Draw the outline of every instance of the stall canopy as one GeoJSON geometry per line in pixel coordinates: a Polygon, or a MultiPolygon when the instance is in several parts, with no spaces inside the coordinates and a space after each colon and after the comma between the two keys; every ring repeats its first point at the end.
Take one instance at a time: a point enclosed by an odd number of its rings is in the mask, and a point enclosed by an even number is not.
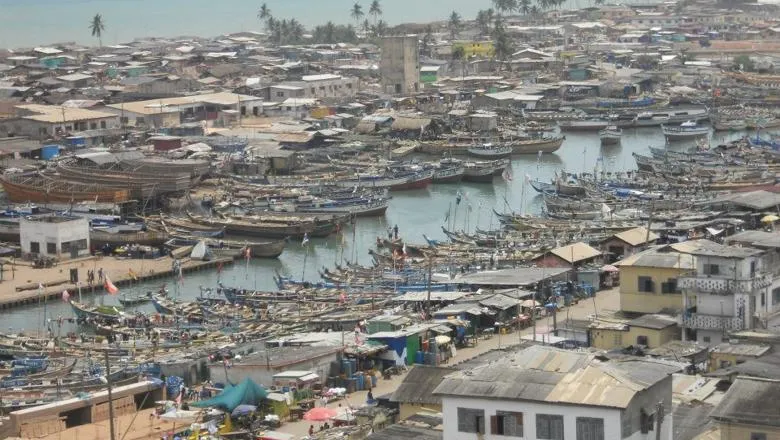
{"type": "Polygon", "coordinates": [[[267,390],[250,379],[247,378],[236,386],[227,386],[223,392],[213,398],[206,400],[192,403],[191,406],[198,407],[216,407],[231,412],[240,405],[257,405],[268,396],[267,390]]]}

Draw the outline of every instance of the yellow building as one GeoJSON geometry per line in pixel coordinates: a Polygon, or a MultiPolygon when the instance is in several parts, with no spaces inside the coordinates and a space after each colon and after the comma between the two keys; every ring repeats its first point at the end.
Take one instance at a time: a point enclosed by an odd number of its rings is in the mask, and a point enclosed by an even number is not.
{"type": "Polygon", "coordinates": [[[598,319],[591,323],[589,330],[590,345],[595,348],[607,350],[639,345],[649,348],[657,348],[671,341],[679,339],[680,331],[675,318],[664,315],[653,315],[649,314],[631,320],[609,319],[598,319]]]}
{"type": "Polygon", "coordinates": [[[403,420],[421,412],[437,413],[442,411],[441,397],[433,395],[433,391],[441,382],[443,377],[456,371],[456,369],[421,365],[415,365],[409,372],[402,382],[390,398],[390,401],[399,403],[399,420],[403,420]]]}
{"type": "Polygon", "coordinates": [[[462,48],[465,59],[466,58],[474,57],[487,58],[494,56],[494,50],[493,41],[487,40],[481,40],[477,41],[471,40],[462,40],[452,42],[452,52],[454,53],[457,48],[462,48]]]}
{"type": "Polygon", "coordinates": [[[731,367],[749,360],[756,359],[767,353],[771,347],[767,345],[739,343],[740,344],[722,343],[712,349],[709,354],[708,365],[708,371],[713,372],[719,369],[731,367]]]}
{"type": "Polygon", "coordinates": [[[780,381],[778,380],[739,376],[734,382],[710,416],[718,425],[720,432],[720,440],[780,440],[780,399],[776,399],[780,394],[780,381]]]}
{"type": "Polygon", "coordinates": [[[651,249],[625,258],[614,265],[620,269],[620,310],[624,312],[639,313],[656,313],[672,311],[681,311],[683,307],[683,295],[677,285],[677,278],[681,275],[688,273],[695,269],[695,261],[693,256],[671,250],[651,249]]]}

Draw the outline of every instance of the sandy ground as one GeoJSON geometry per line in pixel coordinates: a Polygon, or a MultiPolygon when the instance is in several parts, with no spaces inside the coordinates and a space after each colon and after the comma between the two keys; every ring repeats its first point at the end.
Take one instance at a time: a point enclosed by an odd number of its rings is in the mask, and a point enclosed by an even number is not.
{"type": "MultiPolygon", "coordinates": [[[[112,257],[96,256],[60,263],[51,268],[39,269],[31,267],[29,262],[8,259],[4,259],[2,275],[4,280],[0,284],[0,303],[7,302],[19,299],[38,297],[38,288],[17,292],[16,287],[31,284],[59,282],[63,283],[43,289],[47,293],[60,293],[65,289],[77,290],[77,286],[69,281],[69,273],[71,268],[78,268],[82,291],[87,292],[93,289],[86,284],[87,270],[95,270],[96,284],[98,271],[101,267],[103,271],[113,282],[119,284],[130,279],[164,273],[172,273],[172,257],[162,257],[155,259],[127,259],[112,257]]],[[[203,262],[190,260],[186,258],[182,260],[183,270],[203,264],[203,262]]],[[[98,283],[96,290],[102,289],[102,283],[98,283]]]]}
{"type": "MultiPolygon", "coordinates": [[[[595,302],[591,299],[581,301],[577,304],[559,312],[557,318],[559,326],[568,318],[572,319],[585,319],[594,314],[595,309],[601,312],[609,310],[613,311],[619,309],[619,298],[618,287],[608,290],[600,291],[596,297],[595,302]]],[[[517,332],[500,336],[496,335],[489,338],[479,340],[476,346],[457,350],[457,355],[448,362],[451,364],[461,362],[491,350],[518,344],[521,336],[533,335],[533,328],[522,329],[519,336],[517,332]]],[[[391,380],[379,380],[373,391],[374,397],[393,392],[403,380],[403,375],[393,376],[391,380]]],[[[286,423],[276,431],[297,435],[299,439],[305,437],[312,422],[304,421],[286,423]]],[[[350,394],[347,399],[329,403],[329,407],[338,409],[339,403],[343,406],[359,407],[365,403],[367,396],[367,391],[360,391],[350,394]]],[[[550,332],[553,327],[553,316],[549,316],[537,321],[537,332],[538,340],[542,341],[542,335],[550,332]]],[[[320,423],[314,423],[315,431],[319,429],[320,423]]]]}
{"type": "MultiPolygon", "coordinates": [[[[116,439],[129,440],[137,440],[160,439],[165,431],[170,432],[182,424],[175,425],[171,422],[149,417],[152,409],[140,410],[137,414],[129,414],[116,417],[114,426],[116,439]]],[[[110,429],[108,420],[72,428],[65,431],[40,438],[42,439],[55,440],[110,439],[110,429]]]]}

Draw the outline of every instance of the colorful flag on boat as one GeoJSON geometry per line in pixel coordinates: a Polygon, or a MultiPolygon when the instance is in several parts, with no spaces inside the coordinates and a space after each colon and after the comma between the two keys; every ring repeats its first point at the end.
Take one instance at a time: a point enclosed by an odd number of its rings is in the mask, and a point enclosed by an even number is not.
{"type": "Polygon", "coordinates": [[[304,246],[309,243],[309,238],[308,233],[305,233],[303,237],[302,244],[302,246],[304,246]]]}
{"type": "Polygon", "coordinates": [[[64,290],[62,293],[62,298],[63,302],[69,302],[70,296],[68,290],[64,290]]]}
{"type": "Polygon", "coordinates": [[[107,275],[106,274],[104,284],[104,288],[108,293],[112,295],[116,295],[118,293],[119,289],[115,286],[107,275]]]}
{"type": "Polygon", "coordinates": [[[134,281],[138,280],[137,274],[131,268],[129,269],[128,270],[128,274],[134,281]]]}
{"type": "Polygon", "coordinates": [[[247,261],[251,258],[251,248],[250,246],[246,246],[244,252],[244,256],[247,261]]]}

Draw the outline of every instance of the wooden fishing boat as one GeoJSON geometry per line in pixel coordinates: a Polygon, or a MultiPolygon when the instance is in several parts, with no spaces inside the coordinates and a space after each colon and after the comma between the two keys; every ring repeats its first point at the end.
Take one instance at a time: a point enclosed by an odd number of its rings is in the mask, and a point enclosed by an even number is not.
{"type": "Polygon", "coordinates": [[[492,182],[494,176],[502,175],[501,174],[509,163],[509,159],[498,159],[500,160],[487,161],[464,162],[465,173],[463,179],[465,181],[487,183],[492,182]]]}
{"type": "Polygon", "coordinates": [[[465,173],[465,168],[462,163],[452,164],[448,164],[440,163],[438,167],[434,169],[434,174],[432,179],[433,183],[457,183],[463,180],[465,173]]]}
{"type": "Polygon", "coordinates": [[[94,202],[119,203],[130,200],[129,191],[125,189],[109,188],[96,184],[89,184],[69,181],[40,173],[33,174],[7,174],[0,176],[0,182],[10,201],[18,203],[68,203],[88,201],[94,202]]]}
{"type": "Polygon", "coordinates": [[[505,158],[510,156],[513,152],[512,147],[498,144],[493,144],[490,143],[471,147],[467,150],[469,155],[484,159],[489,159],[489,160],[505,158]]]}
{"type": "Polygon", "coordinates": [[[119,246],[127,244],[131,244],[147,246],[160,246],[170,238],[166,232],[152,230],[136,232],[122,232],[114,233],[92,228],[90,231],[90,239],[91,243],[94,248],[99,248],[105,245],[114,246],[119,246]]]}
{"type": "Polygon", "coordinates": [[[123,312],[114,306],[93,306],[81,303],[71,300],[69,302],[74,313],[78,319],[86,320],[95,319],[110,322],[118,322],[123,316],[123,312]]]}
{"type": "Polygon", "coordinates": [[[611,125],[602,130],[598,132],[601,144],[604,145],[612,145],[620,143],[622,135],[622,129],[616,126],[611,125]]]}
{"type": "Polygon", "coordinates": [[[191,221],[200,224],[213,227],[223,227],[230,234],[259,237],[272,238],[285,238],[289,237],[300,238],[307,234],[311,237],[324,237],[336,231],[336,226],[335,222],[323,221],[316,219],[314,221],[280,222],[257,221],[245,219],[247,217],[228,217],[223,219],[211,217],[205,217],[192,214],[188,212],[187,214],[191,221]]]}
{"type": "Polygon", "coordinates": [[[594,119],[590,120],[576,120],[560,121],[559,126],[562,131],[598,131],[604,129],[610,125],[610,121],[602,119],[594,119]]]}
{"type": "Polygon", "coordinates": [[[68,360],[64,359],[60,362],[54,362],[56,365],[48,365],[48,367],[40,371],[26,373],[25,370],[14,367],[0,369],[0,376],[4,377],[8,376],[15,377],[22,377],[31,379],[48,378],[54,378],[63,377],[71,373],[75,367],[79,359],[76,358],[68,360]]]}
{"type": "Polygon", "coordinates": [[[250,249],[249,256],[252,258],[278,258],[283,252],[288,242],[286,239],[260,242],[254,241],[243,241],[206,239],[202,239],[197,237],[181,236],[175,236],[163,244],[170,249],[187,246],[195,246],[199,241],[204,241],[209,250],[215,253],[218,253],[223,250],[235,250],[239,252],[237,256],[242,257],[246,255],[246,248],[250,249]]]}
{"type": "Polygon", "coordinates": [[[737,119],[731,119],[729,120],[720,120],[714,121],[713,126],[715,131],[737,131],[744,130],[749,126],[745,120],[737,119]]]}
{"type": "Polygon", "coordinates": [[[699,138],[708,136],[710,132],[710,127],[702,126],[693,121],[687,121],[678,126],[661,125],[662,131],[667,141],[671,141],[691,139],[699,138]]]}
{"type": "Polygon", "coordinates": [[[139,305],[148,303],[152,301],[152,292],[148,292],[145,294],[130,296],[123,293],[119,296],[118,300],[124,307],[139,305]]]}

